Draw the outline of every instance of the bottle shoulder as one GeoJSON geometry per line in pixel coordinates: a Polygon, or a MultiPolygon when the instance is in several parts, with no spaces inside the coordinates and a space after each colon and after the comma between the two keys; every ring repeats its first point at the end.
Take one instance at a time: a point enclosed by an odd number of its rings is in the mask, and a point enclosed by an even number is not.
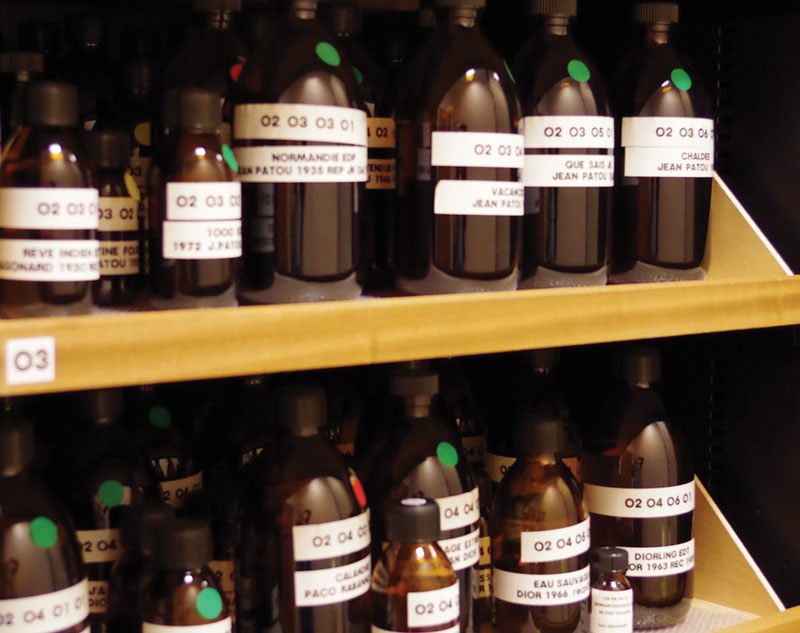
{"type": "Polygon", "coordinates": [[[236,176],[224,158],[221,140],[217,134],[207,133],[185,133],[180,135],[167,153],[163,157],[159,169],[159,176],[163,182],[232,182],[236,180],[236,176]]]}
{"type": "Polygon", "coordinates": [[[403,543],[391,543],[383,552],[375,567],[372,584],[374,589],[391,594],[431,591],[451,586],[457,583],[457,577],[451,566],[446,554],[436,543],[413,544],[403,543]]]}
{"type": "Polygon", "coordinates": [[[214,574],[208,567],[204,567],[198,570],[170,570],[158,568],[148,582],[142,596],[140,611],[143,622],[171,626],[189,626],[207,624],[227,619],[230,615],[228,602],[214,574]],[[206,608],[204,594],[209,589],[215,591],[221,599],[222,606],[221,610],[206,608]]]}
{"type": "Polygon", "coordinates": [[[94,170],[74,131],[70,129],[60,128],[23,128],[4,151],[0,168],[0,186],[17,187],[94,187],[96,178],[94,170]]]}

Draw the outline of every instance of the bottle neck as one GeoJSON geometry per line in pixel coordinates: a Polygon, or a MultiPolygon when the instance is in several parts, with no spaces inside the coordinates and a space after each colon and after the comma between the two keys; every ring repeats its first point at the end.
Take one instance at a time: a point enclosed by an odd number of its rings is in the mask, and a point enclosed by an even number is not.
{"type": "Polygon", "coordinates": [[[214,10],[209,12],[206,21],[206,27],[212,30],[227,31],[231,29],[233,24],[233,12],[226,10],[214,10]]]}
{"type": "Polygon", "coordinates": [[[441,23],[447,25],[448,30],[452,32],[459,29],[468,28],[473,28],[477,26],[478,10],[475,8],[461,7],[451,7],[443,10],[437,17],[437,23],[441,23]]]}
{"type": "Polygon", "coordinates": [[[307,21],[316,19],[317,15],[317,3],[306,0],[292,0],[289,9],[289,17],[292,19],[307,21]]]}
{"type": "Polygon", "coordinates": [[[560,460],[558,452],[541,453],[534,451],[522,455],[525,460],[534,461],[543,465],[554,465],[560,460]]]}
{"type": "Polygon", "coordinates": [[[543,24],[544,32],[546,35],[563,37],[569,35],[571,31],[571,18],[566,16],[557,16],[549,15],[547,16],[543,16],[543,24]]]}
{"type": "Polygon", "coordinates": [[[430,396],[414,396],[404,398],[404,405],[405,411],[409,418],[420,419],[429,417],[431,406],[431,400],[430,396]]]}
{"type": "Polygon", "coordinates": [[[650,44],[661,45],[665,45],[669,43],[671,39],[671,24],[666,22],[654,22],[645,24],[645,41],[650,44]]]}

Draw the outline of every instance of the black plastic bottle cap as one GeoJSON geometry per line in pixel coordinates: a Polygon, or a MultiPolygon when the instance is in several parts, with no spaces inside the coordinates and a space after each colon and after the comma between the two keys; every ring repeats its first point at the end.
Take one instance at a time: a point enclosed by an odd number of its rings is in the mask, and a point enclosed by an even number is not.
{"type": "Polygon", "coordinates": [[[316,11],[318,6],[318,0],[291,0],[291,8],[294,10],[301,10],[316,11]]]}
{"type": "Polygon", "coordinates": [[[623,573],[627,571],[628,565],[628,554],[626,550],[614,547],[600,547],[592,551],[592,569],[597,572],[606,573],[623,573]]]}
{"type": "Polygon", "coordinates": [[[438,504],[433,500],[415,497],[403,499],[389,508],[386,519],[386,537],[389,542],[414,543],[429,543],[438,540],[440,528],[438,504]]]}
{"type": "Polygon", "coordinates": [[[91,158],[97,168],[104,169],[124,169],[128,167],[131,154],[129,132],[121,130],[94,130],[85,135],[85,144],[91,158]]]}
{"type": "Polygon", "coordinates": [[[26,20],[20,23],[18,30],[18,40],[21,49],[28,51],[37,51],[41,53],[55,53],[59,51],[61,47],[61,29],[58,23],[54,21],[44,20],[26,20]]]}
{"type": "Polygon", "coordinates": [[[645,3],[635,4],[633,8],[633,18],[635,23],[652,23],[657,22],[677,24],[679,20],[679,5],[675,3],[661,3],[655,2],[653,3],[645,3]]]}
{"type": "Polygon", "coordinates": [[[44,58],[42,54],[37,52],[14,51],[0,53],[0,73],[42,73],[44,69],[44,58]]]}
{"type": "Polygon", "coordinates": [[[73,46],[82,47],[98,47],[102,44],[104,37],[104,27],[102,19],[96,15],[73,14],[68,16],[66,21],[68,38],[73,46]]]}
{"type": "Polygon", "coordinates": [[[116,389],[110,388],[95,390],[87,393],[84,397],[85,413],[94,421],[101,423],[105,423],[117,419],[122,413],[124,409],[123,393],[121,389],[116,389]]]}
{"type": "Polygon", "coordinates": [[[476,9],[483,9],[486,5],[486,0],[435,0],[435,6],[442,8],[453,8],[476,9]]]}
{"type": "Polygon", "coordinates": [[[318,431],[327,421],[327,410],[326,395],[324,389],[318,386],[302,385],[296,385],[285,388],[280,395],[279,406],[281,425],[295,434],[304,437],[315,435],[318,431]]]}
{"type": "Polygon", "coordinates": [[[128,93],[134,95],[145,96],[153,93],[156,82],[156,72],[152,60],[142,57],[138,57],[128,60],[125,64],[125,87],[128,93]]]}
{"type": "Polygon", "coordinates": [[[559,16],[572,17],[577,15],[577,0],[531,0],[530,7],[531,13],[535,15],[550,16],[559,16]]]}
{"type": "Polygon", "coordinates": [[[436,25],[436,17],[434,9],[430,7],[424,7],[420,9],[418,17],[418,26],[422,28],[434,28],[436,25]]]}
{"type": "Polygon", "coordinates": [[[566,444],[566,434],[563,421],[558,418],[534,418],[523,415],[516,421],[514,430],[515,443],[520,454],[526,455],[549,454],[560,452],[566,444]]]}
{"type": "Polygon", "coordinates": [[[558,365],[559,357],[559,352],[556,348],[535,349],[529,353],[531,365],[534,369],[547,370],[552,370],[558,365]]]}
{"type": "Polygon", "coordinates": [[[178,95],[178,126],[185,129],[208,131],[215,131],[220,128],[222,121],[222,99],[220,93],[214,90],[202,88],[188,88],[180,91],[178,95]]]}
{"type": "Polygon", "coordinates": [[[659,381],[661,375],[660,358],[660,354],[657,348],[650,346],[636,346],[626,351],[624,359],[624,374],[628,382],[632,384],[642,383],[649,384],[659,381]]]}
{"type": "Polygon", "coordinates": [[[429,369],[409,367],[404,367],[396,370],[392,373],[390,381],[390,390],[393,396],[404,397],[427,396],[431,397],[439,393],[439,377],[437,373],[429,369]]]}
{"type": "Polygon", "coordinates": [[[169,569],[183,570],[198,569],[208,564],[212,559],[213,554],[211,529],[209,523],[205,521],[190,519],[177,519],[161,523],[159,531],[159,541],[156,547],[156,560],[160,565],[169,569]]]}
{"type": "Polygon", "coordinates": [[[164,504],[148,504],[140,506],[122,506],[121,531],[122,542],[126,549],[140,552],[144,551],[153,552],[164,524],[175,519],[174,510],[171,506],[164,504]]]}
{"type": "Polygon", "coordinates": [[[215,11],[226,11],[233,12],[241,10],[241,0],[194,0],[194,6],[197,10],[210,12],[215,11]]]}
{"type": "Polygon", "coordinates": [[[13,476],[25,469],[35,458],[36,453],[33,427],[29,420],[13,415],[5,418],[0,424],[0,475],[5,476],[13,476]]]}
{"type": "Polygon", "coordinates": [[[355,2],[347,2],[336,1],[328,3],[323,3],[324,11],[324,19],[331,32],[338,35],[358,36],[362,31],[362,14],[360,6],[355,2]]]}
{"type": "Polygon", "coordinates": [[[40,82],[31,82],[25,94],[25,111],[23,117],[23,124],[34,126],[78,126],[78,94],[74,85],[66,82],[46,81],[40,82]]]}

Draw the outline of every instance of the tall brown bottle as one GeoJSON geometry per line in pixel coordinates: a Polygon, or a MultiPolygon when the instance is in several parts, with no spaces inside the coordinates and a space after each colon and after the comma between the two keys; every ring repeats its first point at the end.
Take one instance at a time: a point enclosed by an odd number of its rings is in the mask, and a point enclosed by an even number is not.
{"type": "Polygon", "coordinates": [[[688,611],[694,558],[694,540],[692,536],[695,484],[689,451],[680,435],[672,425],[656,387],[660,377],[660,358],[655,348],[635,348],[628,352],[625,361],[625,383],[612,400],[608,416],[595,425],[600,432],[588,442],[584,458],[584,495],[591,518],[592,547],[615,546],[627,550],[629,559],[627,575],[634,590],[634,627],[651,628],[673,625],[681,621],[688,611]]]}
{"type": "Polygon", "coordinates": [[[235,279],[241,251],[241,188],[235,177],[233,156],[223,147],[219,133],[222,119],[220,94],[210,89],[189,88],[177,92],[177,133],[169,139],[159,167],[151,170],[150,187],[150,276],[153,304],[160,308],[235,306],[235,279]]]}
{"type": "Polygon", "coordinates": [[[99,278],[97,229],[98,225],[98,199],[94,171],[77,139],[78,101],[76,89],[70,83],[48,82],[32,82],[26,90],[26,105],[22,128],[5,149],[0,167],[0,317],[29,317],[88,313],[91,309],[90,282],[99,278]]]}
{"type": "Polygon", "coordinates": [[[437,31],[432,49],[425,49],[432,66],[424,71],[427,79],[419,85],[412,81],[409,88],[419,93],[412,104],[405,103],[397,113],[398,157],[398,204],[394,251],[398,288],[414,294],[516,289],[524,195],[518,176],[523,164],[523,137],[517,133],[520,111],[513,82],[507,67],[479,32],[478,15],[485,0],[437,0],[437,31]]]}

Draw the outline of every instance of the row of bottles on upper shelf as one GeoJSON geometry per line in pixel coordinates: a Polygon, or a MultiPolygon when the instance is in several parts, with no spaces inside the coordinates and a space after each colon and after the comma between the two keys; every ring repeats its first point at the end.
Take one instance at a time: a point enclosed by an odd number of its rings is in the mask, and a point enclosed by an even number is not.
{"type": "Polygon", "coordinates": [[[0,586],[3,611],[13,603],[48,613],[37,633],[78,632],[87,614],[93,633],[171,633],[173,626],[209,625],[207,633],[229,631],[232,617],[239,633],[266,630],[357,633],[450,630],[476,633],[481,622],[491,622],[502,633],[542,632],[617,631],[665,626],[681,621],[688,611],[694,555],[692,524],[695,491],[691,461],[679,431],[670,422],[658,390],[660,359],[654,348],[630,348],[605,403],[580,403],[592,393],[567,398],[555,371],[555,351],[536,352],[508,372],[514,379],[476,399],[465,367],[455,360],[407,363],[381,371],[344,370],[304,376],[242,379],[225,384],[185,385],[178,394],[145,386],[128,392],[109,390],[9,402],[0,427],[0,510],[4,559],[17,561],[15,571],[0,586]],[[26,415],[35,421],[41,449],[34,458],[26,415]],[[52,616],[48,612],[62,600],[75,600],[75,612],[52,616]],[[34,480],[41,472],[67,512],[34,480]],[[596,592],[590,595],[590,553],[594,551],[596,592]],[[68,404],[55,425],[53,410],[65,397],[68,404]],[[53,574],[38,573],[44,564],[53,574]]]}
{"type": "MultiPolygon", "coordinates": [[[[613,104],[597,70],[571,36],[577,0],[535,0],[530,4],[539,26],[510,69],[481,34],[478,19],[485,0],[441,0],[421,12],[414,57],[380,69],[358,43],[360,13],[354,2],[325,3],[329,31],[317,19],[317,0],[288,0],[280,16],[268,19],[250,54],[232,27],[240,0],[195,0],[204,19],[168,65],[162,83],[155,80],[156,61],[145,52],[126,60],[125,88],[115,96],[101,79],[100,48],[87,47],[79,64],[66,55],[59,76],[76,84],[31,81],[43,60],[35,54],[4,53],[0,66],[6,69],[4,135],[9,135],[0,167],[0,306],[3,316],[70,314],[126,305],[161,308],[204,307],[356,298],[367,292],[441,293],[702,278],[714,155],[714,125],[707,96],[672,44],[671,31],[678,18],[677,4],[635,4],[635,21],[644,25],[641,43],[620,66],[613,104]],[[74,133],[79,124],[94,131],[82,142],[74,133]]],[[[98,22],[84,17],[84,40],[90,41],[98,22]]]]}

